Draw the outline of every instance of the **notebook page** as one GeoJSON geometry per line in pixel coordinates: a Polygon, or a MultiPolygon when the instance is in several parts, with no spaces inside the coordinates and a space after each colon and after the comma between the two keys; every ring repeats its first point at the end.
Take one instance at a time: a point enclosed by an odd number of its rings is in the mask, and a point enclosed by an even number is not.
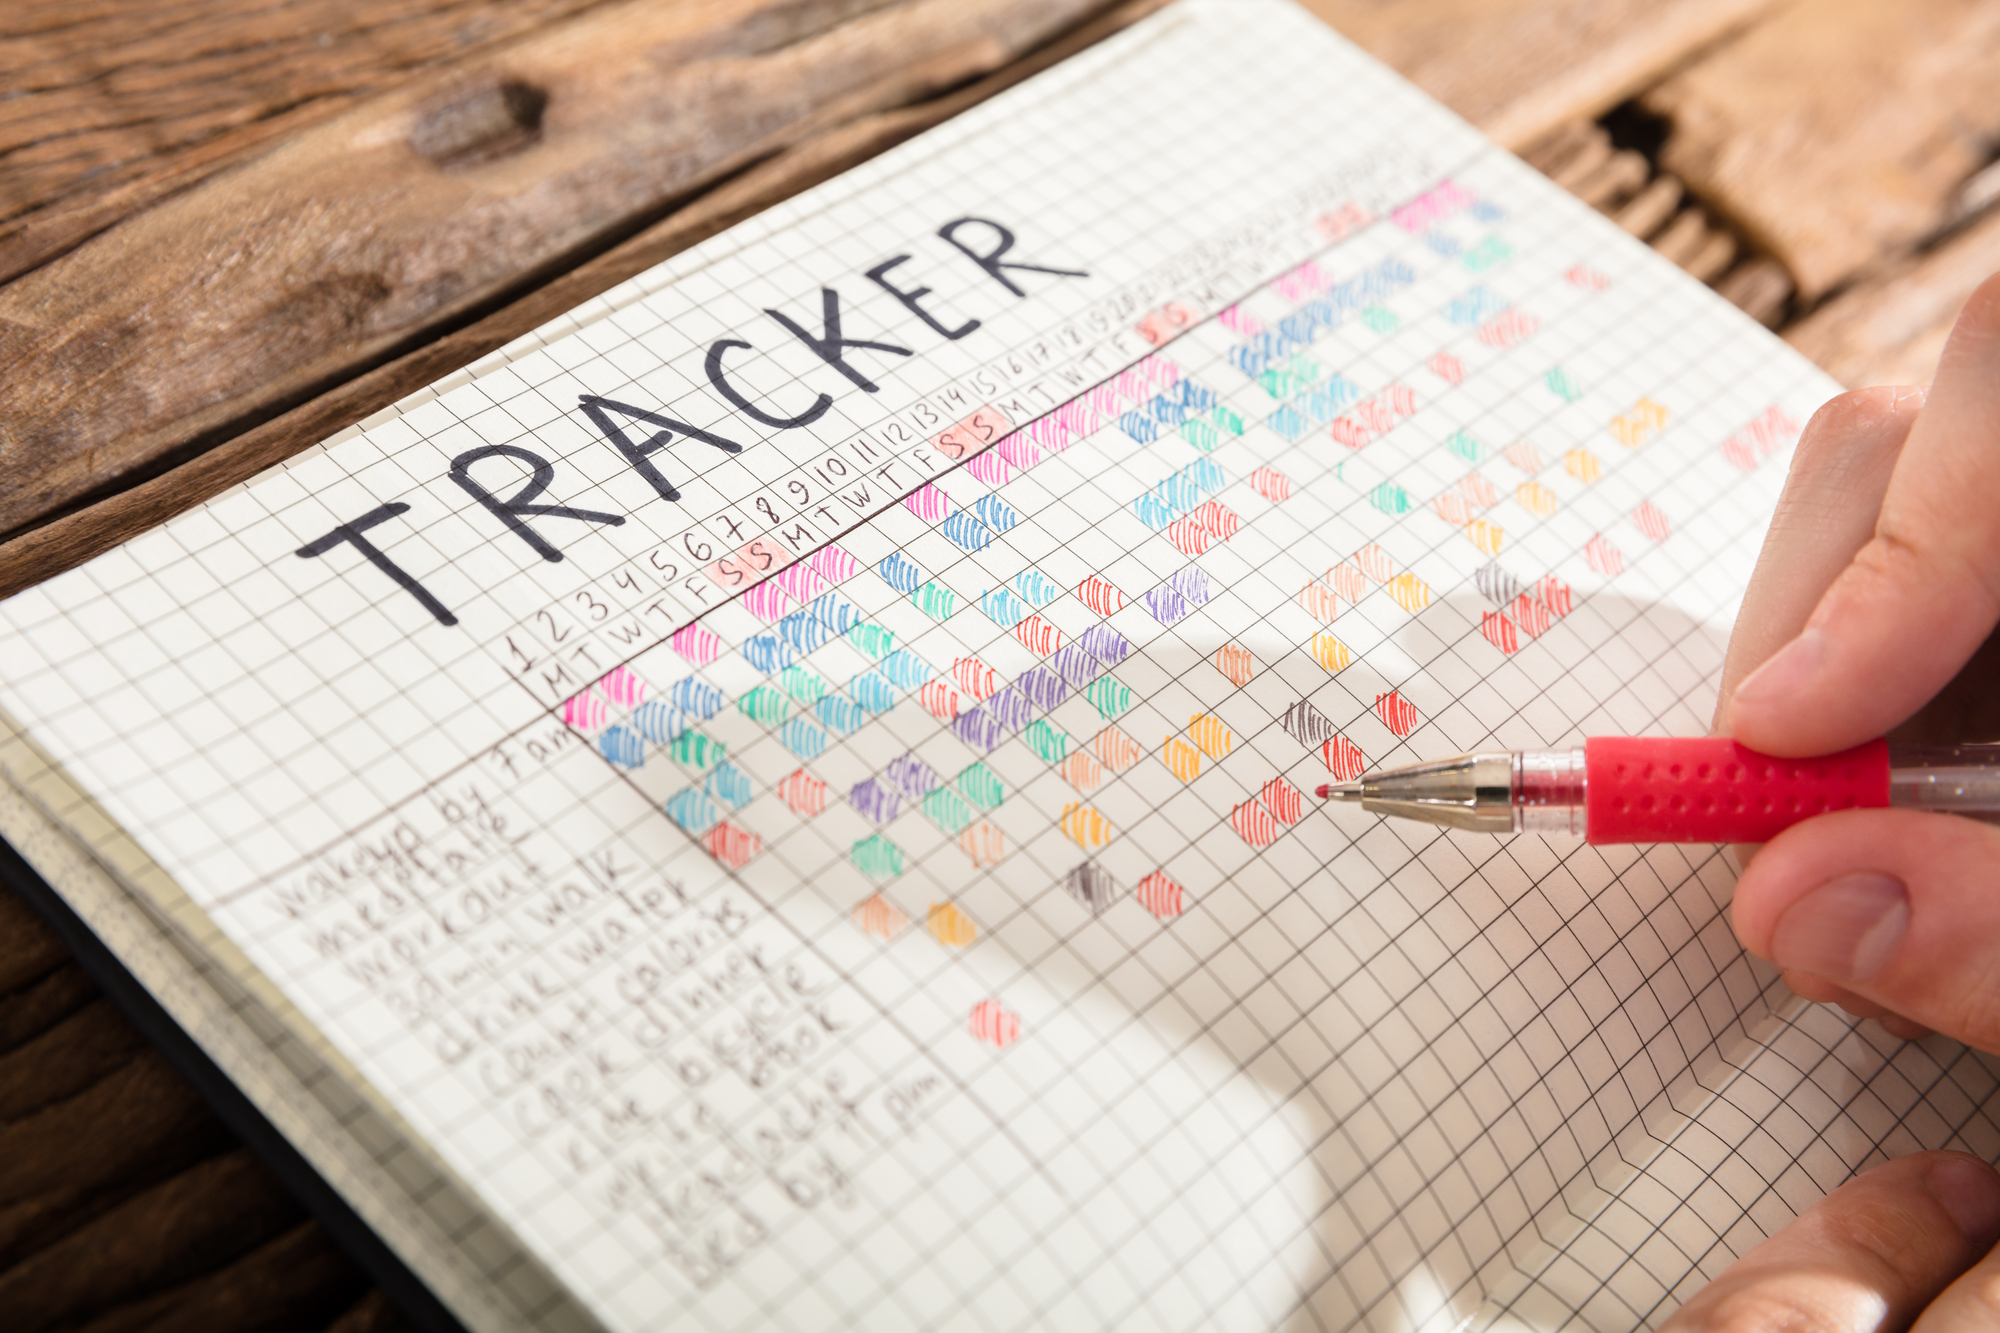
{"type": "MultiPolygon", "coordinates": [[[[1487,745],[1562,745],[1590,732],[1699,731],[1727,632],[1799,422],[1836,387],[1740,315],[1298,12],[1279,4],[1186,4],[671,262],[460,378],[73,573],[3,604],[4,704],[607,1325],[948,1327],[1458,1324],[1532,1275],[1563,1312],[1587,1301],[1536,1249],[1550,1235],[1646,1242],[1586,1192],[1630,1188],[1661,1115],[1722,1105],[1700,1083],[1768,1012],[1768,983],[1727,936],[1728,867],[1709,849],[1603,849],[1395,828],[1303,798],[1325,776],[1487,745]]],[[[1576,1264],[1603,1283],[1620,1261],[1601,1245],[1576,1264]]]]}
{"type": "Polygon", "coordinates": [[[474,1333],[514,1330],[589,1330],[598,1327],[552,1278],[476,1204],[325,1042],[143,853],[45,761],[5,714],[0,714],[0,835],[33,867],[220,1070],[426,1285],[474,1333]]]}

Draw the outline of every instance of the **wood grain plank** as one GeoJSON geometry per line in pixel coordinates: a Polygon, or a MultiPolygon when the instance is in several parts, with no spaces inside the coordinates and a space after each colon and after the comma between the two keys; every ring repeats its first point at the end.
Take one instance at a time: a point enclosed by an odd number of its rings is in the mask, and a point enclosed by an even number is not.
{"type": "Polygon", "coordinates": [[[0,996],[0,1055],[10,1052],[48,1030],[89,1003],[98,995],[97,989],[79,965],[66,960],[49,972],[25,986],[0,996]]]}
{"type": "Polygon", "coordinates": [[[1795,3],[1644,95],[1645,107],[1673,122],[1661,163],[1784,264],[1808,302],[1931,234],[1944,225],[1961,185],[1988,160],[2000,129],[2000,100],[1991,95],[2000,73],[2000,9],[1982,0],[1805,0],[1795,3]]]}
{"type": "Polygon", "coordinates": [[[248,1150],[240,1148],[204,1162],[140,1194],[0,1274],[0,1304],[14,1333],[35,1333],[58,1324],[78,1322],[208,1274],[299,1225],[305,1210],[248,1150]]]}
{"type": "Polygon", "coordinates": [[[511,341],[516,337],[709,235],[868,158],[1160,8],[1166,0],[1129,0],[997,72],[945,97],[860,118],[817,135],[736,177],[618,245],[465,327],[443,334],[161,474],[0,543],[0,598],[73,566],[171,517],[511,341]]]}
{"type": "Polygon", "coordinates": [[[148,1050],[80,1093],[0,1128],[0,1205],[26,1203],[40,1196],[86,1194],[118,1178],[140,1175],[156,1159],[220,1129],[203,1102],[160,1055],[148,1050]]]}
{"type": "Polygon", "coordinates": [[[715,0],[683,5],[625,0],[403,86],[165,201],[0,290],[0,462],[12,483],[0,493],[1,532],[147,467],[237,433],[568,268],[700,189],[819,130],[923,98],[1001,66],[1103,7],[1102,0],[903,0],[849,0],[807,7],[784,0],[715,0]]]}
{"type": "Polygon", "coordinates": [[[194,5],[140,6],[121,0],[14,0],[0,15],[0,208],[0,282],[68,249],[173,190],[180,189],[431,65],[499,45],[604,0],[311,0],[204,0],[194,5]]]}
{"type": "Polygon", "coordinates": [[[1785,340],[1850,388],[1884,384],[1928,384],[1934,376],[1938,357],[1964,303],[1980,282],[2000,269],[2000,212],[1989,214],[1934,249],[1844,291],[1786,330],[1785,340]]]}
{"type": "Polygon", "coordinates": [[[142,1037],[108,999],[100,997],[37,1038],[0,1058],[0,1122],[17,1120],[82,1091],[113,1072],[146,1047],[142,1037]]]}
{"type": "Polygon", "coordinates": [[[0,891],[0,995],[12,992],[39,980],[69,960],[69,954],[53,931],[25,901],[10,892],[0,891]]]}
{"type": "Polygon", "coordinates": [[[1506,146],[1519,151],[1571,121],[1592,119],[1628,98],[1701,49],[1743,28],[1773,7],[1773,0],[1301,0],[1307,7],[1506,146]]]}
{"type": "Polygon", "coordinates": [[[276,1333],[322,1326],[356,1301],[366,1289],[366,1279],[315,1223],[307,1222],[269,1242],[229,1266],[154,1297],[120,1307],[78,1326],[79,1333],[276,1333]]]}

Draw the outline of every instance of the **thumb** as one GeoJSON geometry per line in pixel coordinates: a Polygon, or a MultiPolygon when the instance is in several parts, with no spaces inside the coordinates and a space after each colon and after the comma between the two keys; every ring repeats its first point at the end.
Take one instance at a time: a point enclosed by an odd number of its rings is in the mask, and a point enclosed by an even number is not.
{"type": "Polygon", "coordinates": [[[1733,736],[1749,748],[1779,755],[1828,754],[1880,735],[1909,716],[1949,681],[2000,620],[2000,525],[1992,499],[2000,493],[2000,278],[1991,278],[1969,300],[1943,353],[1934,387],[1895,465],[1873,536],[1820,600],[1802,632],[1741,684],[1729,706],[1733,736]]]}
{"type": "Polygon", "coordinates": [[[1883,1010],[1990,1052],[2000,1052],[2000,895],[1992,890],[2000,875],[2000,829],[1968,820],[1909,810],[1860,810],[1829,813],[1787,830],[1762,848],[1739,879],[1731,909],[1734,928],[1746,947],[1792,974],[1805,973],[1883,1010]]]}

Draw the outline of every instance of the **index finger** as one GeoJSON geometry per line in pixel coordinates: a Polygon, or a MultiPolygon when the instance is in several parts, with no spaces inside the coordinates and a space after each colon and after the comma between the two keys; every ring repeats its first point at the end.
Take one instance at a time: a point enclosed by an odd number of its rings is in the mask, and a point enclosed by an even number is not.
{"type": "Polygon", "coordinates": [[[1943,353],[1934,387],[1897,461],[1873,536],[1820,600],[1803,631],[1739,686],[1730,707],[1731,731],[1751,749],[1782,755],[1828,754],[1880,735],[1912,714],[1950,679],[2000,620],[2000,302],[2000,277],[1984,282],[1968,302],[1943,353]]]}
{"type": "Polygon", "coordinates": [[[1921,1153],[1889,1162],[1846,1183],[1747,1254],[1673,1314],[1660,1333],[1718,1330],[1728,1333],[1874,1333],[1907,1327],[1925,1307],[1990,1248],[2000,1232],[2000,1175],[1978,1159],[1963,1153],[1921,1153]]]}

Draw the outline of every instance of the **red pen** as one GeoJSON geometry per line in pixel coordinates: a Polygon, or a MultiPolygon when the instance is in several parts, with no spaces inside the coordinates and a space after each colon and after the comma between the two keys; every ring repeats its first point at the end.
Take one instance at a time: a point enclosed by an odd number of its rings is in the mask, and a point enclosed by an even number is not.
{"type": "Polygon", "coordinates": [[[1902,746],[1879,739],[1834,755],[1803,759],[1777,758],[1746,749],[1729,738],[1599,738],[1574,749],[1542,752],[1480,752],[1364,776],[1357,781],[1319,786],[1320,798],[1360,803],[1364,810],[1473,831],[1579,834],[1592,843],[1765,842],[1790,825],[1832,810],[1897,807],[1975,816],[2000,816],[2000,745],[1902,746]]]}

